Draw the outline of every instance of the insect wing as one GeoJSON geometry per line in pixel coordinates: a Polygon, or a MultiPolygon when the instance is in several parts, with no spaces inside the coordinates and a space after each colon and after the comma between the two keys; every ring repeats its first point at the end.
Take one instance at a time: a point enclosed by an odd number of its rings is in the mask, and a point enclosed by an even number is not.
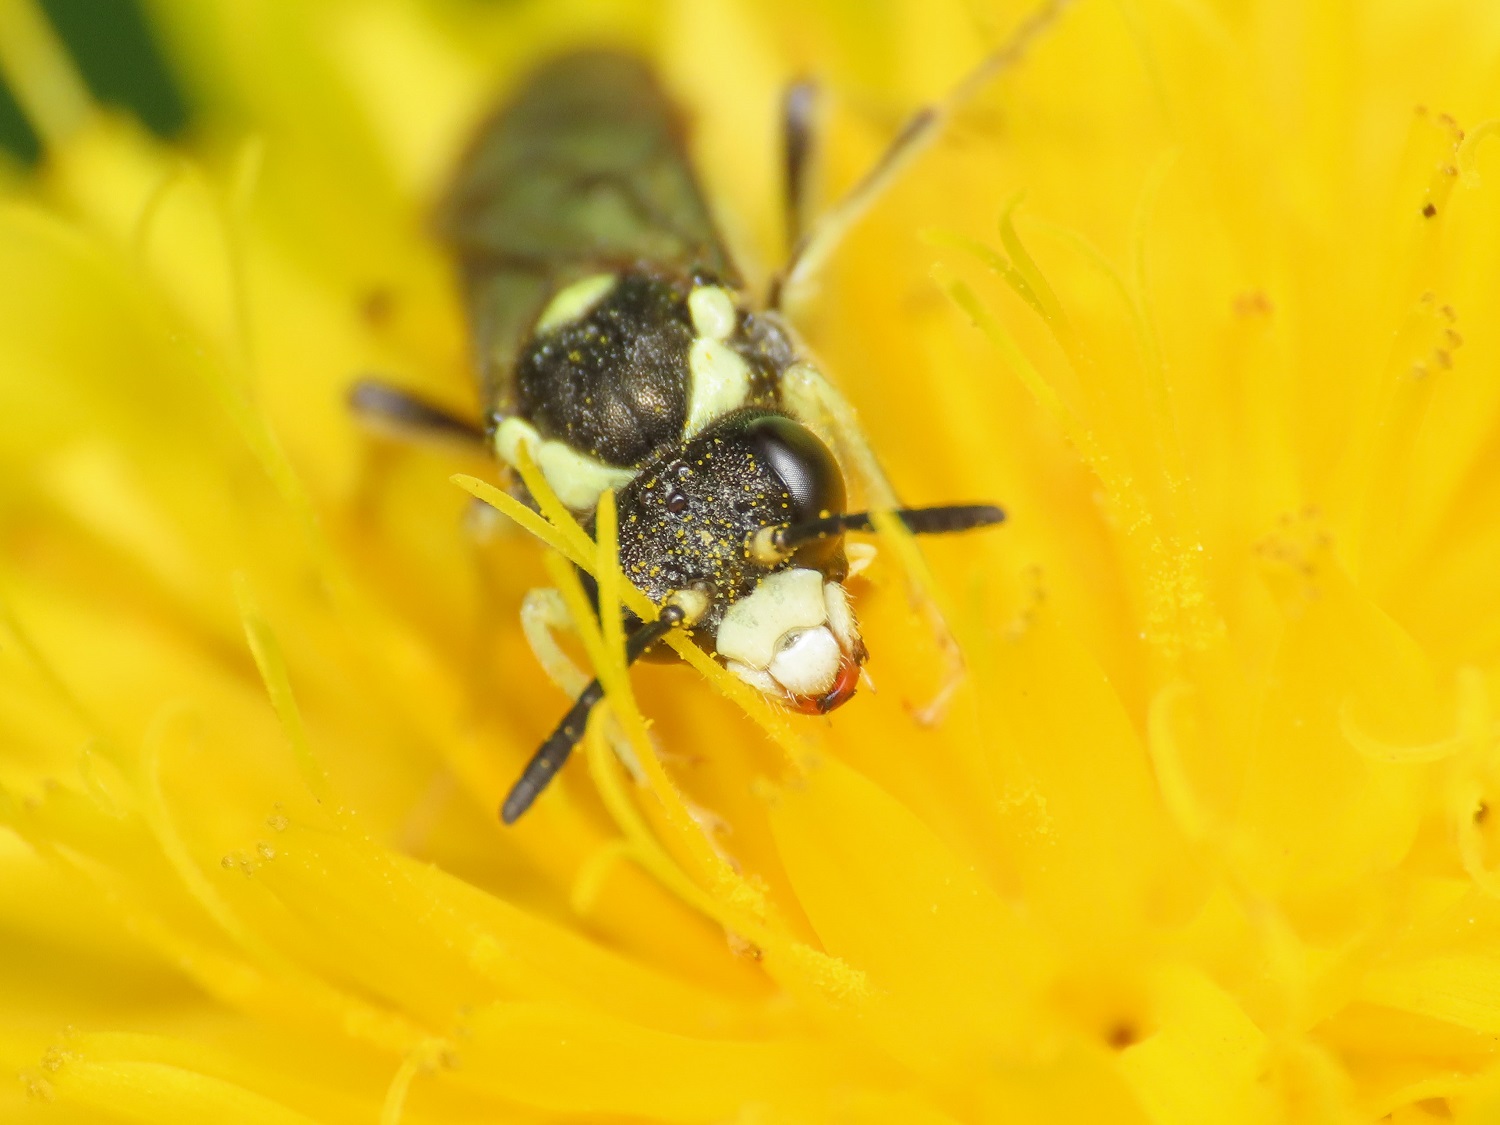
{"type": "Polygon", "coordinates": [[[479,369],[484,372],[488,402],[504,401],[503,379],[545,301],[560,287],[591,273],[644,262],[683,272],[703,268],[732,283],[737,278],[686,157],[678,116],[642,61],[609,51],[567,55],[544,66],[523,85],[521,92],[482,128],[461,164],[439,214],[439,229],[460,260],[479,369]]]}

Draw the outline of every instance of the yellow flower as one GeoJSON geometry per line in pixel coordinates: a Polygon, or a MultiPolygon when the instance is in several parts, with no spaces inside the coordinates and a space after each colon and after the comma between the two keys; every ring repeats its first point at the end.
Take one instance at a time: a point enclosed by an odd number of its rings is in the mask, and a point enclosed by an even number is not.
{"type": "MultiPolygon", "coordinates": [[[[970,106],[842,247],[799,320],[912,502],[1000,499],[1012,514],[1004,531],[930,543],[925,554],[967,658],[968,679],[935,726],[913,717],[941,682],[945,658],[905,596],[903,542],[888,538],[858,601],[878,686],[825,722],[779,715],[671,666],[623,673],[615,637],[585,636],[624,733],[663,751],[634,786],[599,734],[517,827],[501,829],[494,806],[567,703],[535,667],[514,621],[527,587],[571,580],[566,565],[520,532],[472,544],[454,472],[490,478],[493,466],[362,436],[342,405],[351,378],[375,370],[462,409],[477,410],[450,269],[424,225],[450,159],[493,94],[549,52],[580,41],[629,43],[653,59],[692,114],[702,174],[752,275],[764,278],[777,241],[774,103],[789,77],[813,72],[831,92],[829,189],[851,182],[912,107],[937,96],[1028,13],[1031,0],[995,4],[384,0],[153,0],[152,11],[202,110],[191,146],[174,150],[91,101],[30,0],[0,0],[0,64],[46,144],[40,172],[8,175],[0,226],[0,1061],[5,1121],[422,1122],[1485,1122],[1500,1116],[1500,757],[1491,697],[1500,686],[1500,145],[1494,65],[1500,9],[1483,3],[1080,0],[970,106]]],[[[591,565],[591,547],[566,526],[547,535],[591,565]]]]}

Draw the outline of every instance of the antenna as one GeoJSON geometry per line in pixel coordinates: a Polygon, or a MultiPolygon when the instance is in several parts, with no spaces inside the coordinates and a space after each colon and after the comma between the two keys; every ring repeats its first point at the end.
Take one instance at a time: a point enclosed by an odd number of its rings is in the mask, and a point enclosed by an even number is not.
{"type": "MultiPolygon", "coordinates": [[[[760,529],[751,539],[749,548],[752,558],[769,566],[786,558],[799,548],[811,542],[841,534],[846,531],[873,531],[875,513],[865,511],[832,515],[795,524],[777,525],[760,529]]],[[[961,532],[995,525],[1005,521],[1003,509],[993,505],[975,504],[893,510],[889,513],[899,519],[911,533],[917,535],[961,532]]]]}

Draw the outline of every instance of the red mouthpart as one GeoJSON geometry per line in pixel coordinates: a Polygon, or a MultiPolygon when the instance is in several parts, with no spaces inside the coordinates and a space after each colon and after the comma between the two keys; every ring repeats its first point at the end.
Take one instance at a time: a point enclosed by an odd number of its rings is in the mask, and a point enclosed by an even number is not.
{"type": "Polygon", "coordinates": [[[797,712],[809,715],[827,714],[849,700],[855,693],[859,682],[860,662],[854,658],[846,655],[841,663],[834,683],[827,693],[819,696],[792,696],[788,705],[797,712]]]}

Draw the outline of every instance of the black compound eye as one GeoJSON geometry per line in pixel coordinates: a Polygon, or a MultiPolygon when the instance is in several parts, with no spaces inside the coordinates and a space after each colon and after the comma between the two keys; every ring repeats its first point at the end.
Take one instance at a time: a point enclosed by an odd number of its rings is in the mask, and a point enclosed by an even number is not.
{"type": "Polygon", "coordinates": [[[745,434],[753,452],[781,483],[790,497],[791,507],[788,522],[801,522],[843,512],[846,499],[845,486],[841,471],[831,451],[807,428],[785,416],[767,415],[749,422],[745,434]]]}

